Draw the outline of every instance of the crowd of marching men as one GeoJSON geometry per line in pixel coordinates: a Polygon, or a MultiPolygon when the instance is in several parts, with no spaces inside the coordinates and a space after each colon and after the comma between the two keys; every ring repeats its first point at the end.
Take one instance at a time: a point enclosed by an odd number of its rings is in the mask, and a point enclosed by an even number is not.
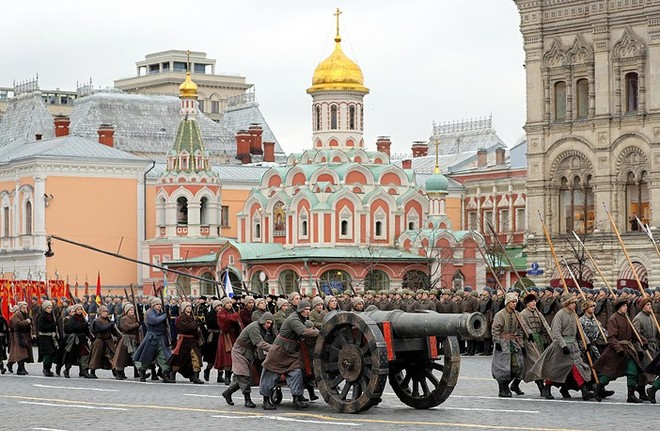
{"type": "Polygon", "coordinates": [[[609,381],[622,376],[627,377],[629,402],[648,400],[655,403],[655,393],[660,387],[658,372],[658,334],[657,321],[660,316],[660,289],[632,290],[533,288],[507,290],[484,288],[479,292],[466,287],[459,290],[410,290],[406,289],[357,292],[349,291],[303,296],[296,292],[283,296],[190,297],[106,296],[98,304],[93,295],[71,303],[66,299],[32,298],[32,303],[20,302],[12,307],[9,323],[0,316],[0,373],[13,372],[14,364],[18,375],[28,374],[24,364],[34,362],[32,346],[35,342],[44,375],[70,377],[72,366],[78,367],[80,377],[95,379],[98,369],[111,370],[117,380],[127,379],[125,368],[134,367],[133,377],[175,383],[177,373],[197,384],[208,382],[213,371],[217,371],[217,382],[230,386],[222,395],[233,406],[231,394],[240,389],[246,399],[245,406],[255,407],[250,398],[251,369],[256,366],[261,374],[265,409],[276,408],[268,399],[275,377],[284,374],[290,377],[295,408],[305,408],[304,387],[311,398],[317,399],[313,386],[289,363],[287,349],[297,352],[297,348],[285,345],[288,341],[314,336],[322,326],[323,316],[334,310],[361,312],[371,305],[381,310],[432,310],[442,313],[482,312],[487,318],[488,330],[482,339],[459,339],[460,351],[467,355],[493,355],[492,373],[499,386],[499,395],[505,397],[523,393],[520,382],[536,382],[542,397],[552,398],[551,388],[558,385],[562,397],[571,397],[569,390],[581,390],[583,399],[603,399],[613,394],[604,388],[609,381]],[[272,360],[266,360],[270,350],[276,350],[272,360]]]}

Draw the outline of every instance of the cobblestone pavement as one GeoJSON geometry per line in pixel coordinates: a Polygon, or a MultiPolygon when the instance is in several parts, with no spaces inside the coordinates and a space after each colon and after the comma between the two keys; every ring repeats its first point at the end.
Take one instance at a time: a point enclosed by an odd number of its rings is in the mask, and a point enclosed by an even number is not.
{"type": "Polygon", "coordinates": [[[135,379],[120,381],[113,379],[110,371],[97,371],[98,381],[79,378],[72,368],[72,379],[43,377],[40,364],[28,364],[29,376],[18,376],[8,373],[0,377],[0,430],[110,430],[119,429],[151,430],[160,429],[229,430],[265,428],[272,430],[334,430],[341,429],[370,430],[550,430],[657,430],[660,422],[660,405],[625,403],[625,379],[612,382],[609,387],[617,391],[613,397],[600,403],[594,401],[584,402],[574,393],[573,399],[563,401],[555,388],[556,401],[541,399],[534,384],[522,384],[525,395],[507,399],[497,398],[497,386],[490,376],[490,357],[463,357],[459,383],[447,401],[434,409],[418,410],[407,407],[398,400],[388,385],[381,404],[364,413],[352,415],[337,413],[319,399],[301,413],[292,408],[290,395],[285,389],[283,403],[273,412],[262,411],[258,391],[253,388],[253,398],[257,405],[256,409],[244,408],[240,392],[234,395],[235,407],[227,406],[220,394],[226,386],[215,383],[215,370],[212,374],[212,383],[193,385],[178,377],[177,384],[171,385],[156,382],[141,383],[135,379]]]}

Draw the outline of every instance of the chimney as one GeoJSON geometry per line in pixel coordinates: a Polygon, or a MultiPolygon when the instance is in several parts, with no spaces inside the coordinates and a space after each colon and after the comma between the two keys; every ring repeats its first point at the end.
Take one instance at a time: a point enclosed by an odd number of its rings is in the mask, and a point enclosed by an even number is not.
{"type": "Polygon", "coordinates": [[[390,156],[390,152],[391,142],[390,138],[387,136],[379,136],[376,141],[377,151],[387,154],[388,158],[390,156]]]}
{"type": "Polygon", "coordinates": [[[55,137],[68,136],[69,134],[69,129],[70,121],[68,117],[61,115],[59,115],[54,118],[55,132],[55,137]]]}
{"type": "Polygon", "coordinates": [[[266,162],[275,162],[275,143],[273,142],[263,142],[263,161],[266,162]]]}
{"type": "Polygon", "coordinates": [[[412,148],[413,158],[428,156],[428,145],[423,141],[414,141],[412,145],[412,148]]]}
{"type": "Polygon", "coordinates": [[[260,124],[253,123],[249,126],[248,131],[252,137],[252,141],[250,147],[249,153],[255,155],[263,155],[262,144],[262,136],[263,130],[260,124]]]}
{"type": "Polygon", "coordinates": [[[405,159],[403,160],[402,161],[402,168],[405,169],[412,169],[412,160],[410,159],[405,159]]]}
{"type": "Polygon", "coordinates": [[[99,139],[99,143],[105,145],[109,147],[114,147],[114,126],[107,124],[100,124],[98,131],[99,139]]]}
{"type": "Polygon", "coordinates": [[[501,166],[505,164],[505,149],[503,148],[497,148],[495,152],[496,154],[496,164],[497,166],[501,166]]]}
{"type": "Polygon", "coordinates": [[[481,168],[482,167],[486,167],[487,163],[487,151],[484,149],[479,149],[477,152],[477,167],[481,168]]]}
{"type": "Polygon", "coordinates": [[[241,130],[236,133],[236,146],[237,150],[236,155],[236,159],[240,160],[242,164],[246,164],[251,162],[251,157],[250,152],[252,137],[249,131],[241,130]]]}
{"type": "Polygon", "coordinates": [[[35,134],[35,140],[38,141],[42,140],[42,134],[35,134]]]}

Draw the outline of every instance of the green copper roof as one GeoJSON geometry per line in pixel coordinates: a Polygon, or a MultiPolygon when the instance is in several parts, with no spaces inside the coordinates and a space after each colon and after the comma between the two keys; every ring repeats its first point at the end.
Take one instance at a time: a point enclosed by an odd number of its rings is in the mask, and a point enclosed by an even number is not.
{"type": "Polygon", "coordinates": [[[425,183],[425,187],[427,192],[443,193],[447,193],[448,184],[448,180],[445,176],[440,173],[435,173],[427,179],[425,183]]]}
{"type": "Polygon", "coordinates": [[[407,252],[408,251],[387,247],[373,247],[369,248],[352,246],[324,247],[305,247],[285,248],[279,244],[238,243],[232,241],[232,245],[237,248],[241,256],[241,261],[245,262],[266,261],[286,261],[319,260],[327,262],[334,261],[345,261],[349,259],[355,261],[398,262],[421,262],[428,261],[427,257],[407,252]]]}
{"type": "Polygon", "coordinates": [[[177,155],[186,152],[189,156],[188,166],[184,169],[180,164],[180,158],[175,159],[173,170],[178,171],[194,172],[205,171],[210,169],[206,155],[200,129],[197,121],[185,118],[180,121],[172,152],[177,155]],[[200,161],[195,156],[199,154],[203,156],[200,161]]]}

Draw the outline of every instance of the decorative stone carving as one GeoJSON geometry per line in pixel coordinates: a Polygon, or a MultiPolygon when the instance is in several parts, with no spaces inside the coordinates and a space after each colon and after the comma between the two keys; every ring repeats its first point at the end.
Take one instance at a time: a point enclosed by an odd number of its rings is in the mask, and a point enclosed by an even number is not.
{"type": "Polygon", "coordinates": [[[615,45],[613,49],[613,56],[615,60],[631,59],[645,56],[645,45],[635,34],[630,26],[627,26],[620,40],[615,45]]]}
{"type": "Polygon", "coordinates": [[[566,62],[566,55],[563,48],[560,38],[555,38],[555,39],[549,51],[546,52],[543,57],[543,64],[547,67],[558,67],[563,66],[566,62]]]}

